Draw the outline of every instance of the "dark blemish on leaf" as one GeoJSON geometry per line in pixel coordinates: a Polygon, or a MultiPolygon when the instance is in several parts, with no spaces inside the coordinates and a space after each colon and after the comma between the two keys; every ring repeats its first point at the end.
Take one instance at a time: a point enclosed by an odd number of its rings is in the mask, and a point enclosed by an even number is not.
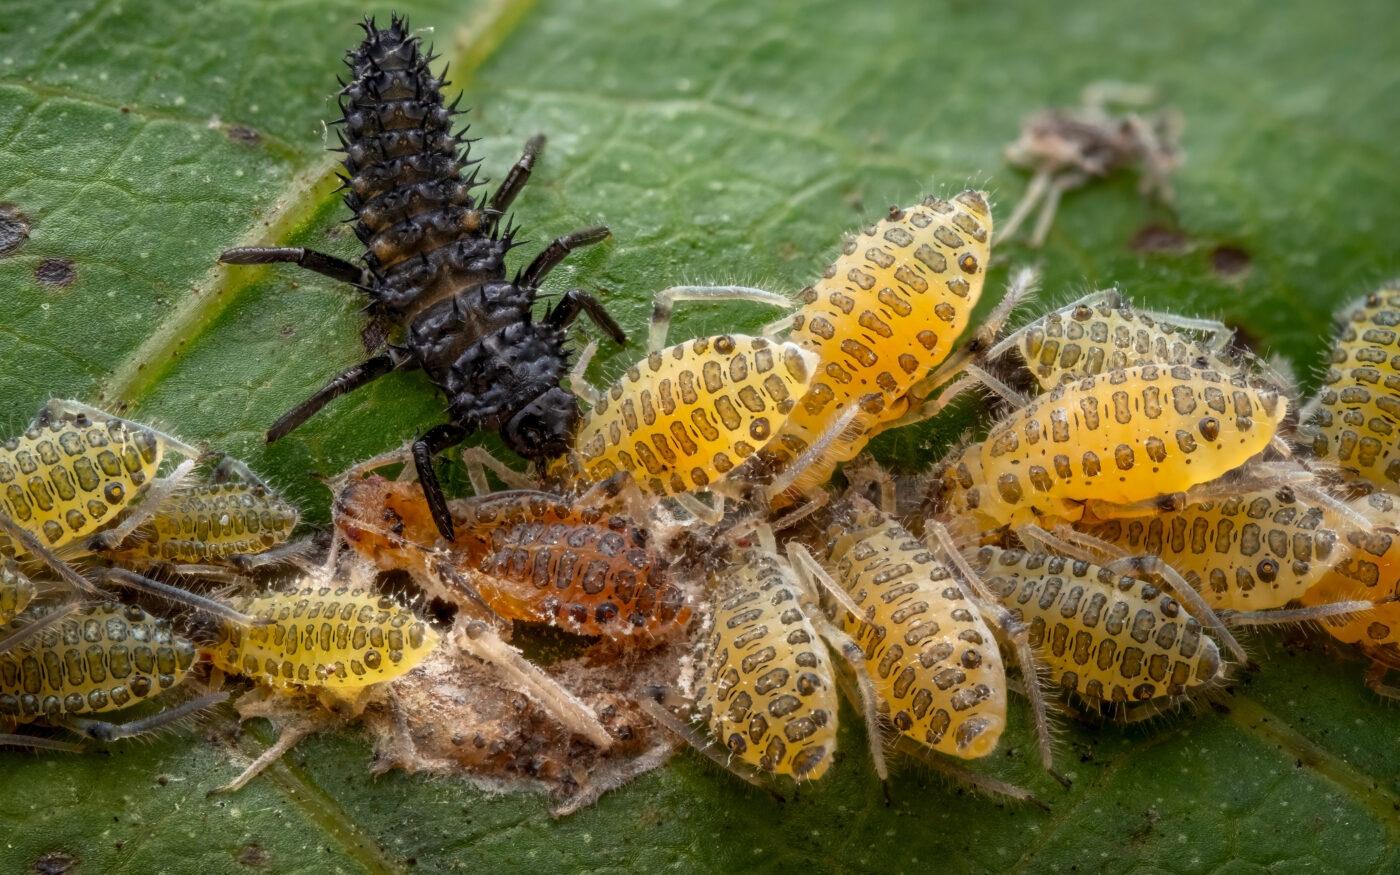
{"type": "Polygon", "coordinates": [[[296,329],[294,325],[290,323],[283,325],[280,329],[280,334],[285,337],[291,337],[296,333],[296,329]]]}
{"type": "Polygon", "coordinates": [[[237,125],[227,129],[226,134],[232,140],[250,146],[255,146],[261,143],[261,136],[256,130],[242,125],[237,125]]]}
{"type": "Polygon", "coordinates": [[[1179,254],[1189,250],[1191,241],[1189,237],[1181,232],[1158,224],[1150,224],[1140,229],[1130,242],[1130,248],[1139,252],[1179,254]]]}
{"type": "Polygon", "coordinates": [[[254,868],[267,868],[271,862],[271,854],[265,849],[255,844],[246,844],[240,848],[236,861],[242,865],[254,868]]]}
{"type": "Polygon", "coordinates": [[[1213,701],[1209,704],[1215,712],[1223,715],[1227,715],[1231,713],[1231,709],[1226,705],[1220,702],[1213,701]]]}
{"type": "Polygon", "coordinates": [[[1230,246],[1220,246],[1211,252],[1211,264],[1214,271],[1222,276],[1229,278],[1235,277],[1247,270],[1251,263],[1251,259],[1248,253],[1241,248],[1230,246]]]}
{"type": "Polygon", "coordinates": [[[29,220],[14,204],[6,203],[0,203],[0,257],[11,255],[19,249],[29,237],[31,226],[29,220]]]}
{"type": "Polygon", "coordinates": [[[63,875],[73,869],[77,865],[78,859],[67,852],[59,851],[50,851],[40,856],[30,867],[30,871],[36,875],[63,875]]]}
{"type": "Polygon", "coordinates": [[[41,284],[53,288],[64,288],[72,284],[76,275],[74,263],[70,260],[53,256],[41,262],[34,272],[35,279],[41,284]]]}

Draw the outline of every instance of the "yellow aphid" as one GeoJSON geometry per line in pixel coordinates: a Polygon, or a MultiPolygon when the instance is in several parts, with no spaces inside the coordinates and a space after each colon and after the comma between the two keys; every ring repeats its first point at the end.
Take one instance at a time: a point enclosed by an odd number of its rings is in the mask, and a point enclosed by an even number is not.
{"type": "Polygon", "coordinates": [[[621,471],[629,472],[643,489],[655,495],[669,495],[709,487],[770,442],[813,380],[816,359],[796,344],[742,335],[724,335],[685,342],[650,354],[610,388],[583,420],[576,434],[573,452],[552,462],[547,473],[575,484],[599,482],[621,471]]]}
{"type": "MultiPolygon", "coordinates": [[[[194,644],[173,632],[168,620],[153,618],[138,606],[110,603],[84,606],[38,634],[36,638],[0,654],[0,722],[26,723],[41,719],[56,721],[66,717],[114,711],[139,703],[185,680],[198,654],[194,644]]],[[[19,627],[0,629],[0,639],[19,627]]]]}
{"type": "Polygon", "coordinates": [[[17,563],[9,557],[0,557],[0,624],[8,623],[17,615],[26,608],[37,592],[35,584],[21,572],[17,563]]]}
{"type": "Polygon", "coordinates": [[[829,769],[836,746],[838,699],[825,649],[800,606],[802,588],[782,560],[767,551],[749,550],[736,566],[725,567],[712,583],[717,603],[703,641],[696,684],[696,704],[701,718],[736,757],[764,771],[808,779],[818,779],[829,769]]]}
{"type": "MultiPolygon", "coordinates": [[[[51,402],[34,426],[0,446],[0,511],[51,548],[58,548],[98,531],[149,486],[163,460],[167,439],[156,431],[84,407],[64,408],[72,402],[51,402]]],[[[11,549],[6,538],[4,548],[11,549]]]]}
{"type": "Polygon", "coordinates": [[[1093,293],[1044,316],[1013,333],[986,354],[991,359],[1014,347],[1043,389],[1112,370],[1147,364],[1180,365],[1212,368],[1222,373],[1237,373],[1242,364],[1228,348],[1230,332],[1224,325],[1155,315],[1135,311],[1114,288],[1093,293]],[[1211,334],[1209,341],[1196,336],[1192,332],[1211,334]]]}
{"type": "Polygon", "coordinates": [[[197,564],[223,560],[232,556],[258,554],[287,541],[296,525],[299,516],[295,508],[261,484],[231,483],[200,484],[180,489],[166,500],[152,513],[149,521],[124,540],[120,548],[103,554],[117,561],[138,564],[161,562],[197,564]]]}
{"type": "Polygon", "coordinates": [[[888,217],[845,241],[843,253],[815,284],[805,289],[788,339],[819,356],[818,374],[771,449],[775,465],[784,466],[807,450],[854,404],[862,408],[846,433],[798,476],[793,485],[803,491],[827,481],[837,463],[854,458],[866,444],[865,433],[879,422],[900,418],[910,407],[910,389],[948,357],[981,295],[986,265],[990,256],[991,212],[982,194],[970,189],[947,201],[931,197],[908,209],[892,209],[888,217]]]}
{"type": "Polygon", "coordinates": [[[1250,611],[1280,607],[1303,594],[1343,557],[1346,548],[1340,541],[1337,515],[1300,499],[1289,485],[1276,488],[1251,490],[1229,498],[1192,504],[1179,511],[1167,511],[1148,517],[1110,521],[1083,529],[1086,533],[1123,548],[1126,554],[1159,556],[1178,572],[1197,590],[1212,609],[1250,611]]]}
{"type": "Polygon", "coordinates": [[[1400,284],[1393,284],[1366,297],[1346,313],[1334,345],[1312,426],[1314,455],[1355,471],[1361,476],[1393,492],[1400,490],[1400,371],[1396,357],[1400,355],[1400,284]]]}
{"type": "Polygon", "coordinates": [[[860,500],[853,500],[842,506],[827,534],[825,562],[835,580],[864,612],[862,620],[841,610],[841,627],[864,651],[865,660],[882,707],[899,732],[938,751],[965,759],[986,756],[996,747],[1006,721],[1006,676],[1001,654],[976,605],[967,598],[947,565],[935,558],[928,548],[893,519],[860,500]]]}
{"type": "Polygon", "coordinates": [[[439,642],[441,635],[411,612],[384,596],[346,587],[309,587],[286,593],[275,593],[242,600],[238,609],[257,617],[274,620],[270,625],[247,627],[227,622],[219,624],[216,643],[206,649],[215,667],[281,689],[312,689],[354,693],[367,686],[395,678],[413,669],[439,642]]]}
{"type": "Polygon", "coordinates": [[[1235,469],[1269,445],[1288,409],[1275,389],[1252,386],[1243,378],[1224,376],[1215,370],[1145,365],[1107,372],[1063,385],[1032,400],[997,423],[984,442],[969,446],[942,471],[942,495],[951,526],[964,533],[1034,523],[1050,529],[1058,521],[1076,522],[1085,516],[1086,502],[1095,502],[1095,512],[1111,516],[1111,505],[1130,504],[1189,489],[1235,469]]]}
{"type": "Polygon", "coordinates": [[[976,556],[985,586],[1015,615],[1026,624],[1041,664],[1049,668],[1054,683],[1066,692],[1077,694],[1095,709],[1107,707],[1127,717],[1123,707],[1164,697],[1178,697],[1195,688],[1217,681],[1222,675],[1220,654],[1215,642],[1204,633],[1201,624],[1156,585],[1120,575],[1089,562],[1025,551],[983,547],[976,556]]]}

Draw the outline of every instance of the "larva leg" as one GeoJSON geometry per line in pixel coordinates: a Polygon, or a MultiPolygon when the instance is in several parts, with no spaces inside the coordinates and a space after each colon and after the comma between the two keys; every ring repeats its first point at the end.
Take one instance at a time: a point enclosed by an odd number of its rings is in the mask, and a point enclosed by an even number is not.
{"type": "Polygon", "coordinates": [[[516,197],[528,182],[534,166],[546,140],[545,134],[537,134],[527,139],[520,157],[507,173],[492,196],[488,208],[488,231],[494,228],[499,219],[510,207],[516,197]]]}
{"type": "Polygon", "coordinates": [[[301,247],[282,247],[256,246],[233,248],[223,251],[218,259],[218,263],[233,265],[265,265],[279,263],[289,263],[334,279],[360,287],[370,287],[373,283],[373,277],[364,269],[336,256],[301,247]]]}
{"type": "Polygon", "coordinates": [[[655,296],[647,351],[658,351],[668,346],[666,341],[675,303],[681,301],[716,301],[735,300],[756,302],[784,308],[791,308],[792,303],[786,296],[756,288],[739,286],[678,286],[663,290],[655,296]]]}
{"type": "Polygon", "coordinates": [[[945,773],[957,781],[993,795],[1027,802],[1049,813],[1050,808],[1025,789],[980,773],[956,764],[929,748],[906,736],[901,735],[895,739],[895,749],[938,771],[945,773]]]}
{"type": "MultiPolygon", "coordinates": [[[[542,250],[518,276],[516,280],[517,285],[526,288],[537,288],[546,276],[575,249],[596,244],[608,238],[610,234],[608,227],[599,225],[573,231],[558,237],[542,250]]],[[[603,312],[601,306],[591,299],[592,308],[580,300],[581,291],[571,292],[570,303],[559,302],[565,308],[558,317],[553,310],[547,318],[567,322],[569,309],[580,306],[586,308],[596,323],[621,343],[625,342],[625,335],[612,319],[603,312]]]]}
{"type": "Polygon", "coordinates": [[[355,365],[334,377],[323,387],[277,420],[267,432],[267,441],[271,443],[285,437],[336,398],[358,389],[387,374],[394,369],[393,357],[384,354],[355,365]]]}
{"type": "MultiPolygon", "coordinates": [[[[620,346],[627,342],[627,335],[596,298],[579,289],[573,289],[564,293],[562,297],[550,310],[543,321],[547,324],[563,329],[570,325],[581,314],[585,315],[601,330],[620,346]]],[[[561,237],[556,240],[554,246],[567,238],[561,237]]],[[[579,245],[576,241],[572,245],[579,245]]]]}

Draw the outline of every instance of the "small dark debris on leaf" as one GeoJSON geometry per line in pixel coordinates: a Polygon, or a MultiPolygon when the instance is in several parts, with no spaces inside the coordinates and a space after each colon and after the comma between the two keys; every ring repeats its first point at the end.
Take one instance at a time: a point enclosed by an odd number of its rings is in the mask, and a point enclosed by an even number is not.
{"type": "Polygon", "coordinates": [[[0,257],[11,255],[19,249],[29,237],[31,225],[27,217],[12,203],[0,203],[0,257]]]}
{"type": "Polygon", "coordinates": [[[1231,709],[1226,705],[1217,701],[1210,701],[1210,706],[1217,714],[1227,715],[1231,713],[1231,709]]]}
{"type": "Polygon", "coordinates": [[[72,284],[76,275],[74,263],[70,260],[58,257],[51,257],[41,262],[34,272],[35,279],[41,284],[53,288],[64,288],[72,284]]]}
{"type": "Polygon", "coordinates": [[[226,129],[227,136],[232,140],[250,146],[257,146],[261,141],[261,136],[257,131],[249,127],[241,125],[237,125],[226,129]]]}
{"type": "Polygon", "coordinates": [[[67,852],[59,851],[50,851],[40,856],[30,867],[30,871],[36,875],[62,875],[72,870],[77,864],[77,858],[67,852]]]}
{"type": "Polygon", "coordinates": [[[1155,223],[1146,226],[1139,230],[1130,243],[1130,248],[1137,252],[1175,254],[1183,253],[1190,249],[1191,239],[1181,232],[1155,223]]]}
{"type": "Polygon", "coordinates": [[[1247,270],[1251,263],[1251,258],[1245,250],[1232,246],[1219,246],[1211,252],[1211,266],[1216,273],[1224,277],[1231,278],[1235,277],[1247,270]]]}

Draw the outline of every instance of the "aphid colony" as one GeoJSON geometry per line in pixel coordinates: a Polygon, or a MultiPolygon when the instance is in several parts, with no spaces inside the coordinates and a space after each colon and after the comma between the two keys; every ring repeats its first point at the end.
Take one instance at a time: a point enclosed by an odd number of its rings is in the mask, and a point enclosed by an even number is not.
{"type": "MultiPolygon", "coordinates": [[[[1045,769],[1053,766],[1044,678],[1072,711],[1134,721],[1216,687],[1247,654],[1234,629],[1314,619],[1374,660],[1366,683],[1398,698],[1385,675],[1400,664],[1400,355],[1400,290],[1379,291],[1348,312],[1320,398],[1302,411],[1290,381],[1232,341],[1222,324],[1132,309],[1116,291],[1096,292],[1005,334],[1001,327],[1035,282],[1027,270],[964,345],[993,250],[992,208],[976,190],[896,209],[844,242],[837,260],[762,335],[725,334],[666,344],[675,303],[744,300],[789,307],[787,296],[748,287],[676,286],[657,295],[647,354],[602,392],[582,380],[592,346],[569,375],[566,327],[582,311],[621,344],[626,336],[590,295],[570,291],[537,322],[531,314],[542,280],[574,248],[605,239],[602,226],[561,236],[510,280],[503,261],[516,232],[502,217],[528,178],[542,141],[535,138],[489,200],[477,197],[463,138],[417,39],[397,16],[349,53],[350,81],[341,93],[346,203],[353,210],[365,266],[299,247],[228,249],[225,264],[293,263],[356,286],[400,336],[382,352],[344,372],[272,426],[269,441],[285,436],[332,400],[397,368],[420,368],[448,396],[451,422],[331,480],[334,530],[327,556],[290,537],[299,515],[246,467],[229,459],[202,474],[203,454],[165,433],[71,402],[51,402],[29,430],[0,447],[0,707],[1,743],[71,750],[81,745],[19,727],[45,723],[101,743],[149,731],[218,704],[223,673],[254,682],[238,711],[278,717],[283,736],[228,786],[236,789],[318,724],[365,714],[379,737],[379,764],[536,780],[560,794],[564,813],[666,760],[681,739],[760,787],[820,778],[834,767],[841,693],[861,716],[877,774],[892,747],[1001,794],[1029,795],[953,763],[987,757],[1000,745],[1011,691],[1028,699],[1045,769]],[[859,455],[875,434],[934,416],[964,392],[980,388],[999,398],[985,438],[963,442],[917,482],[917,501],[901,505],[899,483],[859,455]],[[523,476],[476,449],[463,452],[475,495],[447,499],[430,460],[475,429],[494,430],[535,469],[523,476]],[[579,655],[542,665],[512,643],[523,629],[544,624],[588,641],[579,655]],[[118,723],[127,708],[179,688],[186,700],[118,723]],[[413,610],[376,588],[379,573],[421,594],[413,610]],[[156,599],[183,602],[179,616],[159,617],[156,599]],[[234,588],[217,599],[194,591],[212,582],[234,588]],[[842,462],[848,490],[827,491],[842,462]],[[248,582],[279,572],[278,588],[248,582]],[[510,489],[492,492],[487,468],[510,489]]],[[[1162,192],[1176,152],[1170,135],[1126,127],[1100,169],[1141,157],[1162,192]]],[[[1047,164],[1036,179],[1051,194],[1036,237],[1044,237],[1059,192],[1082,180],[1047,164]]]]}

